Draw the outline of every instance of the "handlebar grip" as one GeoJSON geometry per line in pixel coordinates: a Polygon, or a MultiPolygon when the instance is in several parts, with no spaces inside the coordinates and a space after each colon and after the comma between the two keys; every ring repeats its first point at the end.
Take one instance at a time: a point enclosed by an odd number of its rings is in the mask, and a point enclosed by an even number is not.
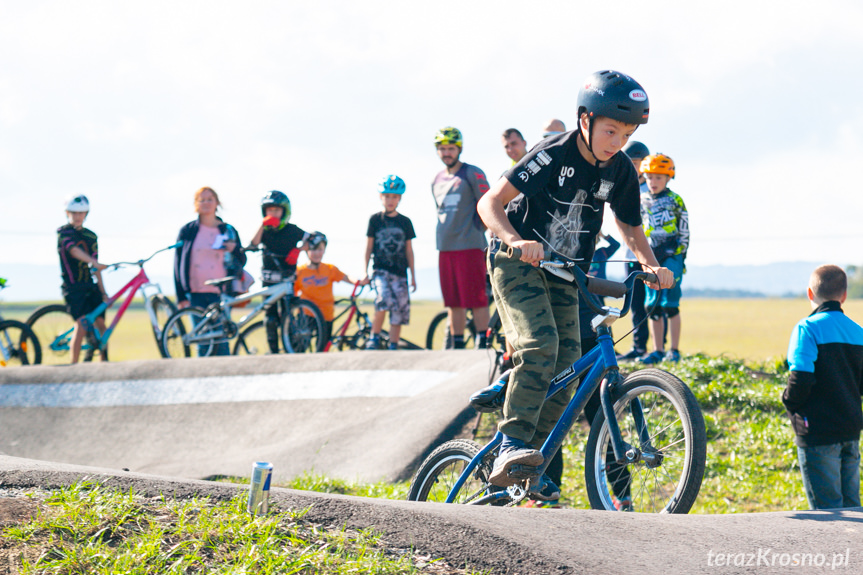
{"type": "Polygon", "coordinates": [[[644,282],[647,283],[658,283],[658,279],[656,275],[652,273],[645,273],[644,276],[644,282]]]}
{"type": "Polygon", "coordinates": [[[616,298],[620,298],[625,296],[628,290],[626,284],[609,280],[593,277],[588,277],[587,289],[590,293],[602,296],[606,296],[616,298]]]}
{"type": "Polygon", "coordinates": [[[512,258],[519,259],[521,258],[522,252],[520,248],[508,246],[506,252],[507,256],[512,258]]]}

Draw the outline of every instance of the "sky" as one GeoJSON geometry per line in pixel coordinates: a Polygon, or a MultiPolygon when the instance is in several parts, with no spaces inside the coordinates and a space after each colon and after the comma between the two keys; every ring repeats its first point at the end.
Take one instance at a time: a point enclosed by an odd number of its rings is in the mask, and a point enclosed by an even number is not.
{"type": "MultiPolygon", "coordinates": [[[[282,190],[292,199],[292,222],[308,231],[321,230],[331,239],[326,259],[352,275],[361,275],[368,217],[381,208],[375,186],[387,174],[399,174],[408,185],[399,211],[412,219],[417,235],[414,245],[418,269],[436,267],[435,209],[429,182],[442,167],[432,142],[437,129],[452,124],[464,133],[463,161],[479,166],[494,181],[509,165],[499,137],[510,126],[520,129],[531,146],[539,140],[543,122],[557,116],[574,128],[578,86],[594,71],[615,68],[643,84],[651,103],[650,121],[633,138],[673,158],[678,172],[670,187],[686,201],[692,229],[688,265],[728,265],[802,261],[861,264],[863,196],[857,166],[863,155],[863,34],[863,5],[851,1],[694,3],[673,0],[657,5],[641,2],[380,1],[348,2],[96,1],[60,2],[0,0],[0,243],[0,277],[11,264],[57,265],[55,229],[65,223],[64,198],[85,193],[93,205],[86,225],[99,235],[101,262],[141,259],[173,242],[181,226],[194,218],[193,192],[204,185],[216,189],[223,202],[222,216],[247,242],[260,224],[260,199],[268,190],[282,190]]],[[[147,267],[151,275],[170,275],[171,255],[161,253],[147,267]]],[[[28,292],[27,278],[12,278],[8,298],[28,292]]],[[[604,231],[617,233],[607,217],[604,231]]]]}

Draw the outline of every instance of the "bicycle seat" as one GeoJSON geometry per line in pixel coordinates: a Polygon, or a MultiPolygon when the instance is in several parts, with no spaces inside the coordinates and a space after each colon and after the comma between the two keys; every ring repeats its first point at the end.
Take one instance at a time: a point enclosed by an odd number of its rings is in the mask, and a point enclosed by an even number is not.
{"type": "Polygon", "coordinates": [[[470,397],[469,402],[472,407],[479,412],[484,413],[489,413],[502,410],[505,399],[509,376],[512,370],[506,370],[496,382],[476,392],[470,397]]]}
{"type": "Polygon", "coordinates": [[[225,277],[216,279],[206,280],[205,285],[221,286],[228,283],[233,281],[239,279],[238,277],[234,276],[225,277]]]}

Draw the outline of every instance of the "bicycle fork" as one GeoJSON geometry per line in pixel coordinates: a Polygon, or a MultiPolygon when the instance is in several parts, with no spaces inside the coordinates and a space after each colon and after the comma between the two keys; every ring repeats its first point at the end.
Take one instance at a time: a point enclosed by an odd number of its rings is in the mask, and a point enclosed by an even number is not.
{"type": "Polygon", "coordinates": [[[610,438],[616,462],[620,464],[629,464],[642,461],[650,468],[658,467],[661,463],[662,456],[652,448],[650,441],[650,435],[640,400],[637,396],[629,403],[629,409],[642,447],[640,449],[629,444],[623,440],[614,410],[611,390],[623,382],[618,369],[611,369],[603,379],[600,386],[600,393],[601,407],[609,428],[610,438]]]}

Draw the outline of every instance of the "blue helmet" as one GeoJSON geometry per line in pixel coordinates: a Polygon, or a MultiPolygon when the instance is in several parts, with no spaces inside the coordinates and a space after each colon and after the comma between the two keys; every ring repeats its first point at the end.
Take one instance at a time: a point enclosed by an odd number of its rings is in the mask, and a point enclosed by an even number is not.
{"type": "Polygon", "coordinates": [[[404,194],[406,187],[405,182],[399,177],[395,175],[388,175],[378,184],[378,193],[404,194]]]}

